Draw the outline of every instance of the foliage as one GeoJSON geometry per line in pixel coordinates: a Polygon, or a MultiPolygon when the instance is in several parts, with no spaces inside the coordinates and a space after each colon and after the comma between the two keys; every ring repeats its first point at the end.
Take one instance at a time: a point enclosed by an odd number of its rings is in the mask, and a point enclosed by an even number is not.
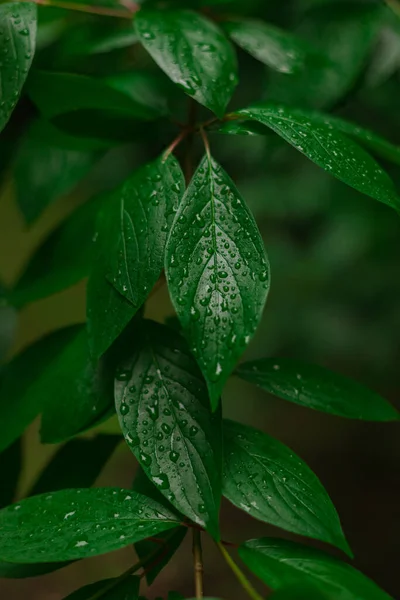
{"type": "MultiPolygon", "coordinates": [[[[202,597],[201,535],[210,534],[245,591],[254,600],[262,598],[227,551],[221,536],[219,515],[222,496],[247,514],[291,533],[327,543],[353,557],[335,508],[319,478],[291,449],[264,432],[222,417],[221,396],[233,374],[285,400],[333,415],[368,421],[399,421],[399,413],[386,399],[359,383],[308,361],[269,356],[237,365],[259,327],[274,275],[256,219],[258,206],[250,207],[224,167],[227,150],[237,142],[239,161],[244,160],[248,139],[264,148],[261,177],[254,179],[264,195],[279,196],[275,209],[279,216],[281,196],[293,218],[314,210],[304,197],[315,196],[318,174],[308,183],[306,158],[338,180],[340,194],[362,194],[381,203],[388,223],[397,218],[400,147],[348,117],[340,105],[367,86],[369,101],[380,105],[379,85],[387,84],[400,66],[400,23],[385,5],[377,2],[297,2],[298,30],[269,15],[263,3],[222,0],[81,3],[48,0],[53,9],[30,2],[8,2],[0,4],[0,154],[6,156],[2,170],[11,165],[18,205],[27,224],[33,224],[54,201],[78,187],[85,202],[54,228],[34,252],[12,289],[1,289],[0,327],[25,305],[60,292],[87,277],[87,323],[66,327],[37,340],[2,366],[0,385],[0,461],[4,484],[0,491],[0,576],[11,578],[39,576],[78,560],[134,545],[139,561],[119,577],[88,585],[67,596],[72,599],[139,600],[140,569],[150,585],[178,550],[189,528],[193,533],[196,598],[202,597]],[[22,465],[21,442],[25,429],[40,414],[42,443],[63,443],[25,498],[15,498],[22,465]],[[124,440],[140,466],[131,489],[92,486],[118,442],[124,440]],[[176,318],[160,324],[145,317],[148,298],[166,282],[176,318]],[[389,28],[393,45],[390,65],[373,53],[375,38],[389,28]],[[117,414],[122,435],[80,436],[117,414]],[[119,168],[127,144],[134,144],[140,158],[137,170],[119,168]],[[282,155],[300,164],[274,186],[282,155]],[[260,83],[256,97],[247,92],[249,80],[242,62],[260,83]],[[85,181],[92,176],[97,182],[98,197],[86,198],[85,181]],[[115,172],[111,187],[102,183],[101,171],[115,172]]],[[[244,563],[272,592],[271,599],[384,600],[388,595],[343,559],[314,548],[278,538],[262,538],[241,543],[237,552],[244,563]]],[[[8,329],[0,351],[5,354],[11,337],[8,329]]],[[[167,591],[169,600],[183,597],[167,591]]]]}

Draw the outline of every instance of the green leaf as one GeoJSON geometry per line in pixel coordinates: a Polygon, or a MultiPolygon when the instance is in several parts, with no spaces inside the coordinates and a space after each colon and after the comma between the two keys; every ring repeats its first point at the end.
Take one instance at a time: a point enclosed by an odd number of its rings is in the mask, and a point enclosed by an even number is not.
{"type": "Polygon", "coordinates": [[[65,347],[63,351],[37,383],[36,389],[40,390],[45,401],[42,417],[41,430],[41,439],[43,443],[55,443],[66,440],[92,426],[104,417],[109,417],[113,402],[112,385],[115,364],[110,356],[104,357],[99,363],[89,357],[89,349],[86,329],[82,327],[73,340],[65,347]]]}
{"type": "Polygon", "coordinates": [[[308,584],[299,583],[281,588],[276,592],[269,596],[269,600],[335,600],[333,596],[325,594],[325,591],[320,590],[314,586],[308,584]]]}
{"type": "Polygon", "coordinates": [[[135,17],[136,31],[142,44],[162,70],[189,95],[221,117],[237,84],[237,69],[235,53],[231,45],[222,32],[216,25],[198,13],[187,10],[177,10],[141,9],[135,17]]]}
{"type": "Polygon", "coordinates": [[[68,219],[60,224],[42,243],[31,258],[14,288],[7,296],[8,301],[16,307],[21,307],[27,304],[61,291],[77,283],[89,274],[93,250],[93,236],[95,232],[95,223],[97,215],[102,205],[101,199],[93,199],[77,209],[68,219]]]}
{"type": "MultiPolygon", "coordinates": [[[[13,502],[16,492],[23,461],[22,460],[22,440],[19,438],[11,445],[0,454],[0,467],[1,479],[2,479],[0,487],[0,508],[4,507],[13,502]]],[[[1,568],[0,570],[0,578],[1,576],[1,568]]]]}
{"type": "MultiPolygon", "coordinates": [[[[30,423],[36,418],[43,408],[45,401],[40,384],[40,380],[63,350],[79,331],[79,326],[72,326],[56,331],[34,343],[16,357],[2,370],[0,382],[0,451],[5,449],[16,440],[30,423]]],[[[56,394],[54,398],[58,397],[58,388],[56,394]]]]}
{"type": "Polygon", "coordinates": [[[312,365],[289,359],[271,358],[244,363],[237,368],[236,374],[243,379],[259,386],[268,392],[279,397],[303,406],[324,412],[345,417],[374,421],[385,421],[398,420],[400,416],[396,409],[388,402],[376,393],[366,388],[355,381],[316,365],[312,365]]]}
{"type": "Polygon", "coordinates": [[[17,325],[17,313],[13,307],[5,304],[5,298],[8,297],[8,292],[2,285],[0,280],[0,372],[1,374],[2,364],[8,353],[16,335],[17,325]]]}
{"type": "MultiPolygon", "coordinates": [[[[180,527],[161,533],[157,536],[157,540],[153,539],[149,539],[138,542],[134,545],[138,556],[143,562],[147,584],[151,585],[159,574],[169,562],[174,555],[181,544],[187,532],[187,528],[181,525],[180,527]]],[[[172,506],[158,489],[148,478],[140,466],[136,473],[132,489],[136,492],[151,498],[167,507],[172,506]]]]}
{"type": "Polygon", "coordinates": [[[224,24],[224,28],[232,39],[242,48],[257,59],[278,72],[290,74],[301,71],[305,68],[307,59],[311,56],[311,50],[304,41],[290,33],[260,20],[233,20],[224,24]]]}
{"type": "Polygon", "coordinates": [[[150,499],[130,491],[118,488],[90,488],[58,491],[52,494],[45,494],[26,499],[0,511],[0,559],[12,562],[40,562],[73,560],[106,553],[123,547],[176,526],[180,521],[172,512],[150,499]]]}
{"type": "Polygon", "coordinates": [[[326,491],[314,473],[288,447],[266,434],[253,428],[232,421],[224,420],[224,471],[223,494],[236,506],[256,518],[295,533],[330,543],[350,554],[349,548],[343,534],[337,513],[326,491]]]}
{"type": "Polygon", "coordinates": [[[211,414],[208,404],[207,389],[196,363],[192,357],[183,338],[173,330],[150,321],[143,321],[142,326],[137,325],[136,342],[132,344],[131,353],[120,365],[116,375],[115,388],[116,408],[125,439],[146,473],[162,494],[182,513],[217,537],[219,529],[218,520],[221,492],[222,466],[222,438],[220,414],[211,414]]]}
{"type": "Polygon", "coordinates": [[[212,157],[205,156],[197,170],[180,205],[167,242],[166,255],[166,272],[171,298],[185,333],[206,379],[213,408],[217,407],[222,389],[237,360],[244,351],[259,323],[269,289],[269,266],[263,243],[255,221],[231,179],[212,157]]]}
{"type": "Polygon", "coordinates": [[[313,585],[323,593],[332,595],[333,599],[348,600],[390,600],[390,596],[378,588],[376,584],[348,564],[319,550],[292,542],[275,538],[264,538],[248,541],[238,549],[240,556],[250,570],[266,583],[273,590],[280,589],[288,584],[293,585],[305,583],[313,585]]]}
{"type": "Polygon", "coordinates": [[[55,200],[59,197],[70,192],[89,171],[97,158],[97,153],[81,150],[72,150],[60,147],[42,137],[40,121],[36,121],[32,125],[19,148],[14,166],[14,176],[16,185],[17,201],[27,223],[31,223],[40,216],[45,209],[55,200]]]}
{"type": "Polygon", "coordinates": [[[0,91],[0,132],[5,127],[17,102],[32,62],[35,49],[37,22],[37,8],[35,4],[30,2],[13,2],[0,5],[0,78],[2,83],[0,91]]]}
{"type": "Polygon", "coordinates": [[[138,309],[143,303],[161,274],[163,268],[166,239],[179,201],[184,191],[184,180],[182,172],[176,159],[171,155],[165,160],[161,158],[144,166],[136,172],[118,189],[110,197],[105,207],[105,213],[99,229],[99,243],[101,251],[107,262],[107,274],[110,281],[121,295],[125,297],[138,309]]]}
{"type": "Polygon", "coordinates": [[[357,190],[396,209],[400,209],[400,200],[397,194],[393,183],[388,176],[367,152],[338,130],[316,118],[313,113],[271,103],[265,103],[241,110],[237,114],[259,121],[276,132],[280,136],[315,163],[334,176],[357,190]]]}
{"type": "Polygon", "coordinates": [[[139,596],[140,579],[137,577],[130,577],[130,578],[120,582],[118,582],[118,578],[102,580],[83,587],[64,598],[64,600],[91,600],[97,593],[102,592],[101,595],[102,600],[138,600],[139,596]]]}
{"type": "Polygon", "coordinates": [[[142,99],[137,95],[123,93],[111,85],[106,80],[77,74],[51,72],[36,70],[31,73],[27,83],[27,91],[32,100],[48,120],[63,114],[81,110],[97,110],[110,111],[141,120],[150,120],[162,116],[163,112],[145,103],[146,98],[142,99]]]}
{"type": "Polygon", "coordinates": [[[94,484],[99,474],[121,440],[119,435],[101,434],[89,439],[81,438],[72,440],[68,442],[59,449],[42,472],[28,495],[33,496],[47,492],[52,492],[69,488],[89,487],[94,484]]]}

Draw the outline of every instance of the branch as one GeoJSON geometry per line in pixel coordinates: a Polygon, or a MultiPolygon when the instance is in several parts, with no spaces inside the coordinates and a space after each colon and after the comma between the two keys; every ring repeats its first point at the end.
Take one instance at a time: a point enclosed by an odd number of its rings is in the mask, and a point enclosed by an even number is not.
{"type": "Polygon", "coordinates": [[[234,561],[227,551],[224,547],[222,543],[217,543],[220,550],[228,565],[231,569],[235,575],[239,582],[252,600],[263,600],[262,596],[259,595],[245,575],[234,561]]]}
{"type": "Polygon", "coordinates": [[[195,587],[196,599],[200,599],[203,598],[203,563],[202,559],[201,536],[201,532],[196,529],[193,529],[193,559],[194,575],[195,587]]]}
{"type": "Polygon", "coordinates": [[[38,5],[54,7],[64,9],[93,14],[129,19],[131,19],[135,13],[139,10],[140,6],[133,2],[126,6],[125,7],[121,5],[122,10],[115,9],[110,7],[96,6],[75,3],[62,0],[32,0],[38,5]]]}

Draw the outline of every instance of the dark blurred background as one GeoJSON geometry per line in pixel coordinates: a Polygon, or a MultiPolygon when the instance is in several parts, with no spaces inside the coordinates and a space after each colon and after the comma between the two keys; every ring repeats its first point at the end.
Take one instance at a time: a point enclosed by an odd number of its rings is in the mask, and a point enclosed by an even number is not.
{"type": "MultiPolygon", "coordinates": [[[[394,211],[335,180],[273,134],[262,136],[232,136],[210,133],[211,151],[228,171],[256,216],[271,261],[272,283],[263,321],[245,357],[290,356],[320,364],[352,377],[373,388],[399,406],[400,319],[400,220],[394,211]]],[[[275,399],[246,383],[231,379],[223,397],[225,415],[262,428],[292,448],[310,465],[325,485],[341,517],[343,527],[355,555],[355,565],[395,597],[400,597],[398,569],[400,536],[399,483],[400,442],[397,424],[359,423],[314,412],[275,399]]],[[[400,18],[377,2],[275,1],[247,0],[246,5],[232,11],[256,15],[300,34],[330,56],[333,64],[316,68],[301,76],[275,75],[239,51],[241,83],[231,105],[234,109],[264,97],[328,111],[368,127],[400,145],[400,18]]],[[[176,134],[171,126],[149,125],[133,134],[133,142],[117,139],[110,142],[82,183],[50,204],[38,219],[27,227],[19,208],[15,166],[21,158],[20,148],[28,127],[37,117],[36,108],[25,98],[0,140],[2,179],[0,211],[0,278],[6,288],[14,286],[32,255],[53,228],[90,197],[115,185],[144,161],[157,155],[176,134]]],[[[42,68],[101,76],[143,67],[153,68],[149,58],[135,46],[103,54],[70,57],[66,50],[85,30],[101,37],[105,20],[44,7],[40,9],[40,40],[37,64],[42,68]]],[[[64,325],[85,320],[85,280],[63,292],[23,307],[17,317],[12,308],[0,309],[0,348],[11,356],[44,333],[64,325]]],[[[107,556],[83,561],[52,574],[32,580],[0,580],[0,597],[6,599],[58,600],[85,583],[122,572],[135,560],[131,549],[107,556]]],[[[152,599],[174,589],[190,597],[193,593],[189,538],[146,595],[152,599]]],[[[205,591],[209,595],[238,600],[245,597],[210,543],[205,545],[205,591]]],[[[252,519],[225,503],[222,510],[223,537],[234,542],[262,535],[287,535],[252,519]]],[[[38,423],[34,423],[25,436],[25,465],[18,492],[21,496],[56,448],[39,444],[38,423]]],[[[131,485],[136,463],[128,448],[122,443],[99,479],[99,484],[131,485]]],[[[148,316],[162,321],[173,312],[165,287],[152,297],[146,309],[148,316]]],[[[382,163],[400,189],[400,167],[382,163]]],[[[186,108],[186,98],[180,92],[174,105],[177,114],[186,108]]],[[[101,431],[118,431],[115,419],[101,426],[101,431]]],[[[49,165],[35,161],[36,169],[45,173],[49,165]]],[[[39,156],[33,144],[28,160],[39,156]]],[[[201,143],[196,146],[196,160],[202,155],[201,143]]]]}

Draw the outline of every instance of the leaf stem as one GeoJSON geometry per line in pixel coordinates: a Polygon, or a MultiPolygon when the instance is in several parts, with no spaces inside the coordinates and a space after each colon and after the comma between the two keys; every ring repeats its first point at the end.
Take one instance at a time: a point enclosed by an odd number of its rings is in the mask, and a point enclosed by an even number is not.
{"type": "Polygon", "coordinates": [[[39,5],[47,6],[64,9],[93,14],[129,19],[139,10],[140,6],[135,3],[130,3],[124,7],[121,3],[121,8],[125,8],[122,10],[114,9],[110,7],[96,6],[75,3],[62,0],[33,0],[33,2],[39,5]]]}
{"type": "Polygon", "coordinates": [[[259,595],[245,575],[234,561],[230,555],[224,547],[222,543],[217,543],[220,550],[228,565],[231,569],[235,575],[239,582],[252,600],[263,600],[262,596],[259,595]]]}
{"type": "Polygon", "coordinates": [[[183,129],[180,133],[172,142],[167,148],[164,153],[163,158],[163,162],[165,162],[170,155],[176,148],[184,139],[187,135],[189,133],[187,129],[183,129]]]}
{"type": "Polygon", "coordinates": [[[203,127],[201,125],[200,130],[200,132],[205,148],[206,153],[209,160],[211,160],[211,155],[209,143],[208,139],[203,127]]]}
{"type": "Polygon", "coordinates": [[[203,563],[202,556],[201,537],[201,533],[198,529],[193,529],[193,558],[194,576],[196,600],[203,598],[203,563]]]}
{"type": "Polygon", "coordinates": [[[197,110],[198,104],[191,98],[189,100],[188,117],[186,129],[189,131],[187,138],[185,161],[185,175],[186,185],[188,185],[193,175],[193,147],[197,110]]]}

